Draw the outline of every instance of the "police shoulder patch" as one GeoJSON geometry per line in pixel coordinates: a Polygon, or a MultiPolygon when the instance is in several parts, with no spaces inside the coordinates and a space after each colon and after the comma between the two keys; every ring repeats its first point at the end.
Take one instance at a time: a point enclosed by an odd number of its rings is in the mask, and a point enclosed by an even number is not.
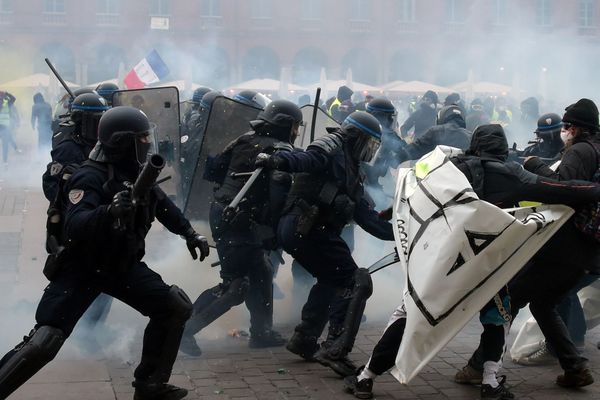
{"type": "Polygon", "coordinates": [[[63,167],[62,164],[58,163],[59,162],[55,162],[51,165],[50,170],[51,177],[52,176],[54,176],[58,174],[62,171],[63,167]]]}
{"type": "Polygon", "coordinates": [[[77,204],[80,202],[84,195],[84,191],[80,189],[73,189],[68,193],[69,201],[73,204],[77,204]]]}

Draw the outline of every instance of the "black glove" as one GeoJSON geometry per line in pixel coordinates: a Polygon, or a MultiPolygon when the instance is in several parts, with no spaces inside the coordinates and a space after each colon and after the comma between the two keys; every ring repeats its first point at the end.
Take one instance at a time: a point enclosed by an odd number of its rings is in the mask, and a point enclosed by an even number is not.
{"type": "Polygon", "coordinates": [[[200,250],[200,261],[203,261],[209,254],[209,247],[207,239],[203,236],[199,235],[192,227],[185,235],[186,244],[191,255],[194,260],[198,259],[198,255],[196,249],[200,250]]]}
{"type": "Polygon", "coordinates": [[[115,194],[111,203],[108,208],[109,213],[116,219],[120,219],[130,214],[133,210],[133,204],[130,191],[128,190],[124,190],[115,194]]]}
{"type": "Polygon", "coordinates": [[[280,169],[283,163],[283,159],[277,156],[264,153],[259,153],[256,158],[255,165],[257,168],[261,167],[267,169],[280,169]]]}

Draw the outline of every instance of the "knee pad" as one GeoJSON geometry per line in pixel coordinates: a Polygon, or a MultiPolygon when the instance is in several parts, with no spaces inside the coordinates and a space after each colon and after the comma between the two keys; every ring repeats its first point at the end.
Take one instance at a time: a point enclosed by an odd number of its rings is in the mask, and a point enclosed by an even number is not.
{"type": "Polygon", "coordinates": [[[17,389],[30,378],[55,357],[68,336],[60,329],[48,326],[42,326],[32,331],[12,352],[12,356],[8,357],[0,368],[0,398],[4,399],[17,389]]]}
{"type": "Polygon", "coordinates": [[[242,277],[240,278],[236,278],[232,280],[223,282],[220,286],[221,288],[220,294],[218,296],[221,303],[227,304],[231,307],[238,305],[245,301],[249,286],[249,281],[248,277],[242,277]]]}
{"type": "Polygon", "coordinates": [[[170,300],[173,310],[172,319],[180,321],[187,321],[190,317],[192,313],[193,306],[191,301],[187,295],[182,289],[175,285],[172,285],[169,291],[169,296],[170,300]]]}
{"type": "Polygon", "coordinates": [[[353,290],[354,294],[358,294],[362,297],[368,298],[372,295],[373,291],[373,284],[372,279],[370,274],[366,268],[360,268],[355,271],[354,276],[354,286],[353,290]]]}

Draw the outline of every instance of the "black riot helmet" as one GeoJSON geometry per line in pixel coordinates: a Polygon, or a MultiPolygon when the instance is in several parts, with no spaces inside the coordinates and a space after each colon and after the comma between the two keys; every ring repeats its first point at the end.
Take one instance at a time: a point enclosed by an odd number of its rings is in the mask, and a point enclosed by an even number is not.
{"type": "Polygon", "coordinates": [[[535,131],[534,131],[537,137],[545,141],[560,141],[560,135],[561,129],[563,125],[561,117],[557,114],[553,113],[549,113],[541,115],[537,122],[537,127],[535,131]]]}
{"type": "Polygon", "coordinates": [[[251,106],[257,108],[263,109],[272,101],[265,96],[255,91],[251,90],[243,90],[234,96],[233,99],[240,102],[251,106]]]}
{"type": "Polygon", "coordinates": [[[368,113],[363,111],[355,111],[345,118],[341,126],[342,131],[346,134],[347,142],[351,145],[353,158],[357,161],[370,162],[378,150],[381,139],[381,126],[376,118],[368,113]]]}
{"type": "Polygon", "coordinates": [[[286,100],[276,100],[269,103],[258,115],[257,120],[249,122],[258,135],[271,135],[282,141],[293,143],[296,136],[298,128],[302,122],[303,116],[299,107],[293,102],[286,100]]]}
{"type": "Polygon", "coordinates": [[[194,90],[192,97],[192,102],[196,103],[200,103],[204,95],[209,92],[213,90],[212,89],[207,87],[198,87],[198,88],[194,90]]]}
{"type": "Polygon", "coordinates": [[[137,173],[140,167],[146,160],[147,155],[152,146],[152,140],[151,125],[145,113],[137,108],[126,106],[116,106],[104,113],[99,122],[98,129],[98,142],[88,157],[92,160],[120,165],[132,172],[137,173]]]}
{"type": "Polygon", "coordinates": [[[375,117],[383,127],[392,130],[396,128],[397,120],[397,112],[394,106],[390,100],[384,97],[380,97],[374,99],[367,103],[366,110],[367,112],[375,117]]]}
{"type": "Polygon", "coordinates": [[[86,93],[78,95],[73,101],[71,105],[71,119],[78,127],[76,133],[83,142],[91,146],[95,144],[97,140],[97,136],[98,124],[102,114],[110,108],[104,98],[94,92],[95,93],[86,93]]]}
{"type": "Polygon", "coordinates": [[[115,84],[111,82],[103,82],[105,83],[101,83],[96,87],[95,91],[107,101],[108,105],[112,106],[112,97],[114,92],[119,90],[119,87],[115,84]]]}
{"type": "Polygon", "coordinates": [[[90,93],[97,94],[97,92],[93,89],[89,87],[82,87],[84,88],[79,88],[73,91],[73,97],[69,97],[68,101],[68,105],[67,108],[70,114],[71,109],[71,105],[76,97],[82,94],[90,93]]]}
{"type": "Polygon", "coordinates": [[[437,125],[442,125],[452,121],[454,121],[463,128],[466,128],[466,125],[464,117],[463,109],[457,105],[450,105],[444,107],[438,112],[437,121],[437,125]]]}
{"type": "Polygon", "coordinates": [[[200,102],[200,107],[204,109],[209,110],[217,97],[224,96],[221,92],[213,90],[212,90],[208,92],[202,97],[202,98],[200,102]]]}

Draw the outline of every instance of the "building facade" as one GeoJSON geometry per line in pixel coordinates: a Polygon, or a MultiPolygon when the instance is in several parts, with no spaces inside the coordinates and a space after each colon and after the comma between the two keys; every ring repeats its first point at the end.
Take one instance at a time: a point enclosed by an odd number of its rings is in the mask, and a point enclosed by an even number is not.
{"type": "Polygon", "coordinates": [[[29,73],[47,71],[43,59],[49,56],[67,79],[83,84],[116,77],[121,64],[127,71],[153,48],[157,49],[171,70],[172,79],[185,79],[219,88],[250,78],[279,78],[282,69],[289,70],[293,82],[303,84],[317,82],[323,67],[331,79],[343,78],[351,68],[354,80],[370,84],[381,84],[394,80],[423,80],[446,85],[472,78],[510,84],[518,80],[525,89],[535,90],[566,77],[566,82],[559,85],[583,85],[595,76],[600,66],[598,25],[600,5],[596,0],[151,0],[0,0],[0,47],[6,67],[0,74],[0,82],[29,73]]]}

